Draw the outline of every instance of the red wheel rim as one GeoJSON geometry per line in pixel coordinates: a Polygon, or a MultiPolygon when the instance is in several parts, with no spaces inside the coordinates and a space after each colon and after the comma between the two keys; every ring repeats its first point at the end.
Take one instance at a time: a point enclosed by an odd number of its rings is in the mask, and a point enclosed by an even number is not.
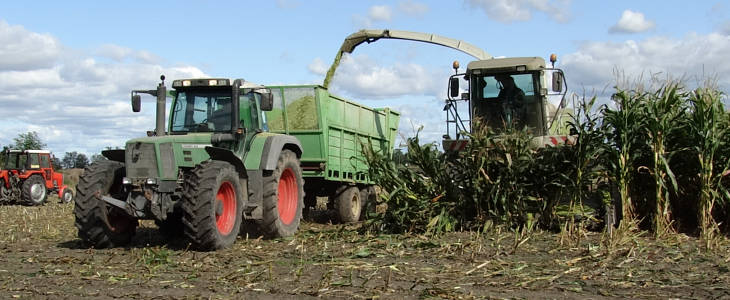
{"type": "Polygon", "coordinates": [[[216,225],[220,234],[225,235],[229,234],[232,230],[234,226],[236,218],[236,195],[233,186],[229,181],[222,183],[217,192],[215,206],[214,208],[216,220],[216,225]]]}
{"type": "Polygon", "coordinates": [[[278,192],[278,203],[277,208],[281,222],[287,225],[291,224],[296,215],[298,202],[298,193],[296,179],[293,172],[289,167],[283,171],[279,181],[278,192]]]}

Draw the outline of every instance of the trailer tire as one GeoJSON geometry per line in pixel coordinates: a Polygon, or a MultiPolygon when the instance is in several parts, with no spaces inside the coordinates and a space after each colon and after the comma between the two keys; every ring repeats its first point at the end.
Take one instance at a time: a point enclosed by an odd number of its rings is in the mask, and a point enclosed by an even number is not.
{"type": "Polygon", "coordinates": [[[121,183],[125,173],[124,164],[116,161],[98,161],[90,165],[85,169],[77,187],[77,193],[74,206],[75,224],[78,230],[78,236],[86,243],[96,248],[107,248],[125,245],[129,243],[135,233],[138,222],[120,209],[112,206],[97,198],[102,195],[107,195],[119,199],[127,199],[121,183]]]}
{"type": "Polygon", "coordinates": [[[48,194],[47,189],[45,185],[45,181],[43,177],[39,175],[32,175],[22,183],[22,199],[27,203],[31,205],[36,206],[41,205],[46,202],[48,194]]]}
{"type": "Polygon", "coordinates": [[[356,186],[352,186],[344,189],[337,197],[335,201],[336,209],[340,222],[345,223],[351,223],[356,222],[359,220],[362,209],[362,203],[363,203],[360,190],[356,186]]]}
{"type": "Polygon", "coordinates": [[[73,201],[74,199],[74,195],[70,188],[65,188],[63,192],[62,193],[60,201],[63,203],[69,203],[73,201]]]}
{"type": "Polygon", "coordinates": [[[264,178],[263,205],[263,221],[261,225],[261,229],[266,237],[273,238],[290,236],[295,234],[298,229],[302,216],[304,203],[303,178],[299,160],[294,152],[285,149],[280,152],[276,168],[270,175],[264,178]]]}
{"type": "Polygon", "coordinates": [[[231,246],[235,241],[239,233],[242,221],[243,199],[240,178],[233,165],[227,162],[215,160],[208,160],[195,167],[191,172],[185,184],[182,202],[184,233],[194,248],[205,251],[221,249],[231,246]]]}

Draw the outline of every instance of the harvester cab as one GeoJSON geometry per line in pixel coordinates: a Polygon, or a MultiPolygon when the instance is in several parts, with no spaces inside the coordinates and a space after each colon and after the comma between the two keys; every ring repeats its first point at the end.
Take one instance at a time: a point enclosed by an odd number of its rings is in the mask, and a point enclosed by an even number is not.
{"type": "MultiPolygon", "coordinates": [[[[445,151],[457,151],[463,149],[468,142],[467,133],[471,133],[477,121],[498,132],[507,128],[526,129],[534,136],[533,145],[538,147],[570,143],[573,139],[568,133],[565,126],[569,113],[566,109],[566,96],[567,87],[562,70],[552,67],[546,67],[544,59],[537,57],[516,57],[514,58],[494,58],[469,62],[465,73],[458,73],[459,64],[456,60],[453,65],[456,74],[450,77],[448,85],[448,97],[444,109],[447,113],[447,132],[443,138],[443,146],[445,151]],[[459,103],[468,107],[468,116],[462,116],[459,103]],[[460,86],[460,79],[465,79],[468,84],[464,93],[460,86]]],[[[551,60],[553,66],[557,57],[553,54],[551,60]]]]}

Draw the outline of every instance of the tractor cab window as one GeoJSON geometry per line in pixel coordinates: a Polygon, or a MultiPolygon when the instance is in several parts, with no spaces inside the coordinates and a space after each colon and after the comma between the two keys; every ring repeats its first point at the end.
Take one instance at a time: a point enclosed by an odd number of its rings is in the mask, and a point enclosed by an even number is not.
{"type": "Polygon", "coordinates": [[[28,154],[29,158],[30,166],[29,164],[29,169],[39,169],[40,167],[40,158],[38,153],[32,153],[28,154]]]}
{"type": "Polygon", "coordinates": [[[513,74],[499,73],[501,74],[475,75],[472,80],[472,119],[481,119],[486,125],[498,130],[510,126],[516,126],[520,128],[533,123],[528,121],[529,113],[535,101],[535,76],[529,73],[525,74],[513,74]]]}
{"type": "Polygon", "coordinates": [[[231,104],[231,93],[229,88],[224,91],[219,91],[208,89],[201,90],[192,90],[178,91],[172,113],[172,132],[227,132],[231,130],[232,113],[231,104]]]}
{"type": "Polygon", "coordinates": [[[257,108],[260,102],[260,94],[252,92],[246,93],[241,93],[240,98],[240,105],[241,115],[243,119],[244,127],[248,129],[254,130],[259,128],[259,112],[257,108]],[[245,117],[250,115],[250,118],[245,117]]]}
{"type": "Polygon", "coordinates": [[[5,163],[4,169],[14,169],[16,170],[21,169],[25,169],[26,167],[27,160],[27,156],[23,154],[16,152],[10,152],[7,157],[5,163]]]}

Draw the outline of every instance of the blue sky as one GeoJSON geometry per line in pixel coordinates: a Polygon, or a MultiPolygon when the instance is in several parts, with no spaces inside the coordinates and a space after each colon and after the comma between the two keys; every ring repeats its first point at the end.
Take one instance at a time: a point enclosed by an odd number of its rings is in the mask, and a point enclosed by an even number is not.
{"type": "MultiPolygon", "coordinates": [[[[359,1],[322,1],[280,0],[276,1],[59,1],[7,2],[0,11],[0,127],[0,146],[10,144],[19,133],[35,130],[57,155],[72,151],[95,154],[107,146],[122,146],[125,140],[142,134],[154,126],[153,106],[144,106],[142,114],[132,114],[128,101],[130,89],[152,89],[163,72],[169,79],[202,76],[240,78],[263,84],[320,83],[344,37],[362,28],[407,30],[433,33],[473,43],[495,56],[539,56],[547,58],[551,52],[559,55],[558,66],[565,69],[570,87],[577,93],[600,94],[615,84],[614,69],[631,76],[661,74],[688,78],[691,84],[713,75],[723,91],[730,91],[730,1],[577,1],[573,0],[359,1]]],[[[384,41],[359,47],[340,67],[331,90],[336,93],[369,106],[391,106],[403,112],[402,135],[413,136],[413,128],[423,125],[422,138],[437,141],[444,132],[443,98],[453,59],[465,64],[473,58],[456,51],[433,45],[401,41],[384,41]]]]}

